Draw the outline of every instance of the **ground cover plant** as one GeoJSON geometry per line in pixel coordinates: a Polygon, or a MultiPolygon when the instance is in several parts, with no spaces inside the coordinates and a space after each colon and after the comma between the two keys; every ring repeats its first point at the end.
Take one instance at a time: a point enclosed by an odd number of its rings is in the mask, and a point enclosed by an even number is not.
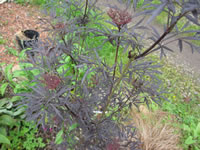
{"type": "MultiPolygon", "coordinates": [[[[18,108],[17,109],[16,103],[20,101],[20,97],[19,96],[15,96],[14,93],[18,93],[20,91],[19,90],[23,89],[24,85],[22,85],[26,82],[20,82],[21,86],[18,85],[18,82],[16,82],[16,78],[19,76],[19,72],[17,71],[12,72],[13,65],[12,64],[8,65],[4,68],[5,69],[0,68],[0,86],[1,84],[0,91],[0,138],[1,148],[2,150],[13,149],[34,149],[44,147],[44,143],[42,143],[42,138],[37,135],[37,129],[35,124],[24,121],[25,115],[24,116],[25,109],[24,107],[18,108]]],[[[0,64],[4,67],[5,65],[0,64]]]]}
{"type": "MultiPolygon", "coordinates": [[[[162,106],[162,107],[155,106],[155,104],[152,104],[152,107],[153,111],[163,111],[167,112],[168,116],[167,118],[163,120],[165,124],[169,124],[172,125],[179,130],[176,134],[181,134],[180,139],[180,144],[183,149],[199,149],[199,134],[200,136],[199,127],[199,121],[200,123],[199,116],[199,106],[200,102],[199,87],[198,83],[199,83],[195,78],[183,71],[183,68],[177,67],[173,67],[170,63],[165,60],[167,59],[163,59],[160,63],[164,64],[160,71],[164,73],[158,76],[163,79],[163,87],[167,88],[168,93],[165,96],[171,101],[169,102],[164,102],[162,106]],[[175,117],[175,121],[174,118],[170,117],[171,115],[175,117]]],[[[158,56],[154,56],[152,57],[156,57],[158,56]]],[[[152,59],[156,59],[158,58],[154,58],[152,59]]]]}
{"type": "MultiPolygon", "coordinates": [[[[45,132],[49,133],[51,137],[46,136],[46,139],[51,148],[55,149],[59,148],[64,149],[105,149],[109,150],[122,148],[139,149],[139,142],[135,135],[135,127],[125,124],[127,117],[124,113],[124,111],[142,102],[148,103],[153,101],[159,104],[165,99],[165,92],[158,77],[160,65],[146,56],[156,51],[160,50],[161,57],[165,54],[165,50],[172,51],[164,43],[169,42],[171,37],[174,37],[173,30],[181,18],[185,17],[194,23],[199,26],[198,19],[200,2],[191,0],[187,1],[163,1],[159,4],[152,4],[150,0],[143,1],[143,8],[151,8],[133,15],[116,7],[111,7],[107,13],[111,20],[105,22],[101,16],[100,11],[95,8],[96,1],[81,0],[65,1],[50,1],[45,4],[46,12],[51,16],[51,20],[43,19],[41,24],[49,24],[49,38],[44,42],[39,42],[31,51],[35,53],[34,57],[30,56],[19,64],[22,68],[17,75],[25,75],[25,79],[22,84],[18,83],[16,94],[22,98],[17,104],[18,108],[26,107],[26,120],[35,120],[40,133],[45,136],[45,132]],[[152,23],[150,22],[166,8],[169,16],[163,34],[159,35],[155,28],[152,27],[153,32],[152,37],[149,37],[154,43],[144,50],[143,46],[144,36],[138,33],[139,30],[148,30],[142,22],[145,19],[141,19],[131,27],[127,26],[136,15],[152,15],[146,23],[152,23]],[[182,6],[181,12],[177,15],[174,4],[182,6]],[[108,55],[110,60],[106,59],[105,54],[108,55]],[[121,58],[122,55],[127,57],[121,58]]],[[[190,45],[192,49],[199,50],[199,47],[188,41],[191,40],[199,40],[199,37],[187,36],[180,36],[177,40],[179,44],[180,50],[182,50],[182,43],[186,42],[190,45]]],[[[179,31],[180,33],[185,32],[197,33],[199,30],[183,31],[179,31]]],[[[137,7],[137,1],[134,1],[133,6],[137,7]]],[[[26,55],[23,50],[20,55],[26,55]]]]}
{"type": "Polygon", "coordinates": [[[45,0],[15,0],[14,2],[18,4],[27,5],[27,4],[36,5],[43,6],[41,5],[45,4],[45,0]]]}

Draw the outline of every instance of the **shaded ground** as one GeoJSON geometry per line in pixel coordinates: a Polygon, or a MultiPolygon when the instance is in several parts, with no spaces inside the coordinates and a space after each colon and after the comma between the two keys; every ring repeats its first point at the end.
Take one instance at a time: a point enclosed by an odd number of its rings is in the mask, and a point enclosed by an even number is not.
{"type": "MultiPolygon", "coordinates": [[[[188,45],[184,44],[183,47],[183,51],[181,54],[176,41],[175,43],[171,43],[167,46],[171,49],[174,50],[174,53],[167,53],[167,61],[178,67],[180,66],[182,68],[183,72],[186,72],[196,78],[200,81],[200,53],[196,51],[193,53],[192,54],[191,49],[188,45]]],[[[119,7],[120,8],[125,8],[125,7],[117,2],[117,0],[99,0],[97,4],[97,6],[101,8],[102,10],[106,12],[108,9],[108,5],[115,5],[119,7]]],[[[154,23],[152,24],[155,27],[159,32],[161,35],[163,32],[163,28],[161,25],[154,23]]],[[[131,23],[134,24],[136,23],[134,22],[138,22],[139,18],[134,18],[131,23]]],[[[151,43],[151,42],[146,40],[145,42],[147,48],[151,43]]],[[[129,11],[132,15],[134,13],[133,10],[129,9],[129,11]]],[[[151,32],[147,33],[147,37],[149,35],[150,37],[151,32]]]]}

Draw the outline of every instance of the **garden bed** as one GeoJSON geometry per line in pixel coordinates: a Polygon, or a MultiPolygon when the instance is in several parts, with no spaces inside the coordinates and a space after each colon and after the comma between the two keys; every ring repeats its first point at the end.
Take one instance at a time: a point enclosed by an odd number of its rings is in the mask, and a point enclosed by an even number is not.
{"type": "MultiPolygon", "coordinates": [[[[38,23],[44,16],[39,13],[36,6],[24,6],[12,3],[0,4],[0,12],[3,16],[0,20],[1,32],[2,38],[0,47],[1,51],[1,62],[8,64],[4,70],[4,79],[0,81],[1,85],[0,94],[4,95],[1,106],[5,107],[4,112],[8,113],[13,115],[4,117],[11,120],[7,125],[9,129],[8,140],[3,141],[9,145],[3,145],[13,149],[17,148],[35,149],[40,147],[40,149],[63,149],[67,147],[74,149],[79,147],[96,148],[101,146],[108,150],[120,150],[119,146],[129,145],[125,147],[140,148],[148,150],[179,149],[187,149],[199,147],[199,133],[200,125],[198,116],[200,99],[198,87],[187,75],[181,75],[180,71],[169,63],[164,59],[160,61],[158,56],[151,55],[144,59],[144,64],[140,59],[135,64],[131,62],[138,58],[131,51],[124,53],[114,51],[122,51],[122,47],[120,47],[120,35],[114,43],[112,38],[102,45],[101,50],[97,52],[96,49],[107,36],[107,32],[104,36],[99,37],[100,33],[104,33],[103,29],[95,38],[95,29],[102,30],[101,26],[94,21],[87,18],[86,11],[87,13],[87,6],[84,11],[76,11],[78,17],[70,22],[59,22],[55,16],[62,14],[65,10],[57,9],[55,14],[51,14],[55,20],[46,23],[46,27],[51,26],[55,37],[49,45],[40,48],[41,52],[41,56],[36,57],[35,62],[28,61],[28,63],[20,64],[21,70],[13,70],[11,63],[17,64],[18,62],[15,56],[10,55],[15,48],[13,36],[16,31],[30,29],[37,30],[41,35],[41,39],[45,39],[48,34],[42,32],[43,28],[38,23]],[[161,80],[163,81],[162,87],[168,91],[166,93],[156,85],[152,84],[148,85],[152,80],[156,83],[161,80]],[[134,105],[139,106],[140,102],[146,102],[151,110],[148,110],[146,106],[140,107],[140,114],[134,105]],[[130,70],[129,74],[123,73],[127,70],[122,64],[132,65],[135,70],[130,70]],[[12,97],[5,92],[9,92],[9,85],[14,92],[22,97],[17,96],[12,97]],[[25,114],[28,119],[35,120],[38,124],[38,128],[32,123],[24,121],[25,114]],[[161,105],[163,99],[160,93],[172,103],[165,100],[160,108],[154,101],[161,105]],[[125,129],[127,122],[123,122],[126,118],[130,119],[134,118],[125,129]],[[86,35],[87,25],[94,29],[86,35]],[[12,79],[23,76],[25,80],[17,81],[12,79]],[[134,138],[134,128],[130,125],[135,125],[138,129],[134,138]],[[121,61],[118,67],[116,59],[118,55],[121,61]],[[25,111],[20,105],[25,104],[27,109],[25,111]],[[87,56],[90,54],[95,58],[93,62],[92,58],[87,56]],[[49,49],[48,55],[42,52],[49,49]],[[121,84],[119,80],[126,76],[121,84]],[[113,132],[115,130],[121,134],[117,135],[113,132]],[[70,37],[77,36],[74,41],[70,37]],[[94,52],[87,50],[95,48],[94,52]],[[155,98],[162,100],[157,102],[155,98]],[[159,63],[164,66],[160,68],[159,63]],[[160,70],[164,74],[159,74],[160,70]],[[110,74],[112,77],[108,80],[110,74]],[[146,80],[145,84],[141,83],[146,80]],[[83,18],[79,17],[83,14],[83,18]],[[119,85],[120,88],[114,86],[119,85]],[[127,82],[129,77],[130,82],[127,82]]],[[[124,12],[110,9],[108,14],[113,22],[109,25],[104,22],[98,22],[104,24],[116,34],[111,34],[114,38],[125,24],[130,22],[130,18],[123,20],[123,22],[119,22],[115,18],[112,13],[117,13],[122,14],[124,12]]],[[[62,2],[60,2],[55,4],[62,8],[62,2]]],[[[95,13],[91,10],[90,14],[92,18],[95,13]]],[[[69,2],[63,2],[67,7],[69,2]]],[[[125,33],[122,38],[127,38],[125,33]]],[[[143,52],[142,48],[138,56],[143,52]]]]}

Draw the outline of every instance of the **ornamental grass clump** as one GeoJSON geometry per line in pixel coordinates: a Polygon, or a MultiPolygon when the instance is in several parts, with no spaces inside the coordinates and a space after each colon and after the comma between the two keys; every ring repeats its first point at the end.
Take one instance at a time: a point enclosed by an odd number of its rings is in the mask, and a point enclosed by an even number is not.
{"type": "Polygon", "coordinates": [[[144,106],[140,106],[140,112],[139,112],[135,109],[131,112],[131,116],[133,120],[133,122],[132,122],[138,130],[136,134],[139,139],[140,139],[141,143],[140,148],[143,150],[183,150],[180,146],[180,140],[181,134],[177,131],[181,129],[179,129],[174,126],[173,125],[174,120],[172,118],[176,116],[170,116],[171,120],[169,120],[169,115],[167,112],[159,111],[158,110],[153,112],[149,110],[144,106]]]}
{"type": "MultiPolygon", "coordinates": [[[[34,61],[29,60],[30,65],[23,69],[27,71],[37,71],[30,84],[27,85],[28,92],[24,92],[17,94],[21,97],[21,101],[18,105],[26,108],[26,119],[35,121],[39,128],[52,127],[55,123],[51,120],[55,116],[58,120],[56,127],[57,132],[55,138],[51,138],[51,149],[95,150],[128,149],[134,150],[138,149],[140,143],[135,134],[135,126],[123,123],[129,118],[124,112],[129,111],[132,105],[137,105],[141,103],[148,103],[153,101],[160,104],[167,99],[163,96],[166,90],[162,88],[162,84],[157,75],[162,73],[158,71],[160,65],[146,56],[156,51],[160,51],[161,56],[165,55],[165,51],[172,51],[166,46],[170,42],[178,42],[181,51],[183,43],[189,44],[192,49],[199,49],[189,40],[199,40],[199,37],[185,37],[185,32],[196,33],[197,31],[188,31],[177,29],[176,24],[180,19],[184,17],[195,24],[199,26],[198,20],[194,16],[199,15],[199,11],[193,11],[200,9],[200,3],[197,1],[174,1],[170,0],[162,1],[158,4],[154,4],[149,0],[144,0],[144,7],[150,8],[131,16],[127,11],[112,8],[107,12],[112,21],[105,22],[101,12],[95,7],[96,0],[62,0],[55,4],[55,0],[50,0],[45,4],[48,14],[52,18],[48,21],[44,20],[41,21],[49,23],[48,31],[55,34],[49,38],[32,51],[39,54],[34,56],[34,61]],[[165,26],[163,33],[159,34],[156,29],[152,27],[153,35],[149,37],[154,43],[144,50],[145,35],[137,33],[145,32],[150,29],[143,23],[144,19],[138,19],[130,28],[126,25],[135,17],[139,15],[151,15],[147,23],[151,23],[154,18],[159,15],[163,11],[168,12],[168,22],[165,26]],[[180,35],[171,41],[171,38],[178,34],[180,35]],[[178,6],[180,10],[178,14],[175,10],[178,6]],[[58,23],[56,29],[54,23],[58,23]],[[64,24],[59,25],[63,20],[64,24]],[[108,56],[103,55],[101,54],[108,54],[108,56]]],[[[136,6],[138,1],[134,1],[134,6],[136,6]]]]}

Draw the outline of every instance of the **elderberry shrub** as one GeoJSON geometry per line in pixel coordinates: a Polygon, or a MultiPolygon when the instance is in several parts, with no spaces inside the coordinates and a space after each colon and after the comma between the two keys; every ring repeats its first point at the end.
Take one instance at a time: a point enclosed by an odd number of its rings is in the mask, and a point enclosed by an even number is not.
{"type": "Polygon", "coordinates": [[[42,19],[40,24],[48,24],[49,38],[45,42],[41,42],[37,49],[34,49],[35,57],[28,61],[33,65],[26,70],[38,70],[38,74],[34,78],[32,86],[28,86],[31,92],[21,93],[22,101],[18,104],[26,107],[26,118],[29,120],[35,120],[39,127],[44,129],[52,129],[48,132],[57,132],[51,147],[55,149],[83,149],[100,150],[139,149],[139,142],[135,135],[135,128],[126,122],[128,118],[124,111],[131,109],[132,105],[137,105],[140,103],[153,101],[159,104],[166,98],[163,95],[164,91],[161,82],[157,77],[159,65],[146,56],[156,51],[160,51],[161,56],[165,55],[165,51],[174,51],[166,46],[171,42],[178,42],[181,52],[184,42],[189,45],[193,49],[199,50],[199,47],[190,42],[190,40],[199,40],[198,31],[194,30],[189,31],[185,30],[190,22],[199,26],[200,2],[196,0],[178,1],[180,0],[160,0],[160,4],[154,4],[152,0],[144,0],[143,4],[138,11],[136,7],[139,0],[134,0],[132,4],[130,0],[125,3],[119,0],[127,8],[121,9],[111,5],[107,13],[110,20],[105,22],[101,12],[96,6],[97,1],[87,0],[50,0],[45,4],[46,12],[52,19],[42,19]],[[167,12],[168,16],[167,23],[164,27],[163,35],[158,32],[154,27],[147,26],[163,11],[167,12]],[[144,48],[145,37],[141,31],[151,30],[153,31],[152,36],[147,38],[152,40],[153,44],[148,48],[144,48]],[[184,17],[189,21],[180,29],[177,28],[177,22],[184,17]],[[145,16],[141,18],[131,26],[129,24],[133,18],[139,16],[145,16]],[[137,10],[133,15],[126,10],[130,6],[137,10]],[[197,36],[186,36],[185,33],[192,33],[197,36]],[[144,17],[151,14],[146,23],[144,17]],[[109,60],[103,54],[110,55],[109,60]],[[122,54],[127,56],[121,59],[122,54]],[[115,53],[114,57],[111,53],[115,53]]]}

